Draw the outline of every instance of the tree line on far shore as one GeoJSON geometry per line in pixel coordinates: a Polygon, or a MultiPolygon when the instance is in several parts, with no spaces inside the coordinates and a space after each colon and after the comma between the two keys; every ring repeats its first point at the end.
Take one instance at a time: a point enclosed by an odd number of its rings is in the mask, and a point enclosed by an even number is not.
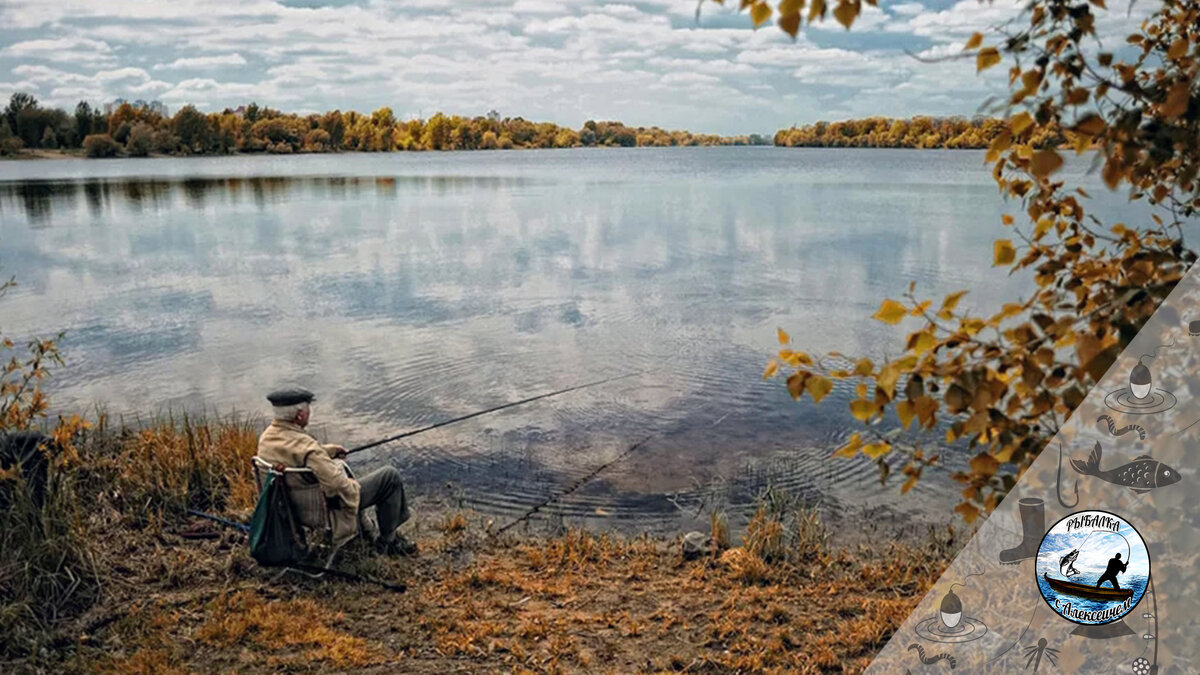
{"type": "MultiPolygon", "coordinates": [[[[774,145],[784,147],[838,147],[983,149],[1009,128],[1002,119],[919,116],[907,119],[879,117],[812,124],[779,130],[773,139],[758,135],[724,136],[665,130],[658,127],[630,127],[615,121],[587,121],[578,131],[548,122],[533,122],[520,117],[502,118],[495,112],[471,118],[438,113],[427,119],[398,120],[386,106],[368,114],[336,110],[320,114],[298,115],[252,104],[207,114],[187,105],[169,117],[124,102],[108,115],[82,100],[71,114],[61,109],[41,106],[31,94],[17,93],[11,97],[0,124],[0,156],[17,154],[23,149],[82,149],[88,157],[147,156],[152,154],[307,153],[352,151],[381,152],[395,151],[560,148],[604,146],[645,147],[741,145],[774,145]]],[[[1066,142],[1060,129],[1051,123],[1035,130],[1034,147],[1054,147],[1066,142]]]]}
{"type": "MultiPolygon", "coordinates": [[[[836,147],[984,149],[1010,128],[1005,120],[987,117],[974,118],[917,116],[909,119],[898,119],[879,117],[833,122],[822,122],[780,130],[775,134],[774,145],[786,147],[836,147]]],[[[1065,143],[1065,138],[1056,125],[1049,124],[1036,128],[1032,142],[1035,147],[1055,147],[1065,143]]]]}
{"type": "Polygon", "coordinates": [[[0,125],[0,155],[15,155],[23,148],[59,149],[82,148],[88,157],[144,156],[155,154],[297,153],[302,152],[523,149],[534,148],[748,145],[769,145],[771,139],[761,135],[725,136],[666,130],[656,127],[630,127],[616,121],[587,121],[578,131],[547,122],[533,122],[520,117],[502,118],[495,112],[471,118],[439,113],[427,119],[398,120],[387,106],[368,114],[336,110],[320,114],[298,115],[252,104],[208,114],[186,105],[169,118],[126,102],[107,114],[85,102],[78,103],[73,114],[60,109],[41,106],[31,94],[14,93],[4,111],[4,123],[0,125]]]}

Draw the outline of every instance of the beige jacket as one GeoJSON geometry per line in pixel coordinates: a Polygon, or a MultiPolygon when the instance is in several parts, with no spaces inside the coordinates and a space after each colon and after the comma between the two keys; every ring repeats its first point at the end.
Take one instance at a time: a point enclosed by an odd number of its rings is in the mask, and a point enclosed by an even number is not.
{"type": "Polygon", "coordinates": [[[326,497],[339,497],[342,507],[331,511],[334,546],[340,546],[357,535],[360,494],[360,485],[348,476],[343,461],[332,458],[336,446],[321,444],[299,426],[293,423],[275,420],[260,435],[257,454],[264,461],[296,468],[306,467],[313,471],[326,497]]]}

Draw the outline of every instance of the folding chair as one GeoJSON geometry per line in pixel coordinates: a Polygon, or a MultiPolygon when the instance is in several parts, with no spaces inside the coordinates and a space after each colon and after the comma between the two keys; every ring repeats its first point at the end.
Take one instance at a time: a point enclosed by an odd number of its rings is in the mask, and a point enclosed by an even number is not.
{"type": "MultiPolygon", "coordinates": [[[[309,557],[321,556],[320,549],[329,548],[329,553],[320,567],[326,570],[330,568],[340,548],[333,546],[333,523],[327,500],[313,471],[307,468],[293,468],[270,464],[258,457],[253,457],[253,465],[256,481],[261,495],[267,476],[273,474],[284,487],[292,512],[289,521],[295,529],[293,533],[302,544],[309,557]]],[[[313,578],[320,578],[323,574],[285,567],[277,578],[290,571],[300,573],[313,578]]]]}

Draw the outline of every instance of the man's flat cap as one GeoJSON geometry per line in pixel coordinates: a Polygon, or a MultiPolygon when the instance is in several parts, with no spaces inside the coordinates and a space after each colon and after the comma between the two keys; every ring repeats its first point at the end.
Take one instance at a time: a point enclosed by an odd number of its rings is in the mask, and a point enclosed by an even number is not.
{"type": "Polygon", "coordinates": [[[315,395],[310,391],[300,388],[294,388],[275,391],[267,395],[267,399],[273,406],[278,407],[297,405],[303,403],[309,403],[315,400],[315,395]]]}

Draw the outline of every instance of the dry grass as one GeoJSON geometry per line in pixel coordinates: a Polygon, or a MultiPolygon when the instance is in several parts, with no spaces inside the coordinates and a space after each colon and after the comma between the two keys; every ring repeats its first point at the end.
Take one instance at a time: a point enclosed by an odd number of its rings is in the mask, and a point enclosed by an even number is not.
{"type": "MultiPolygon", "coordinates": [[[[683,561],[678,542],[575,531],[543,540],[497,539],[470,513],[422,514],[417,537],[423,554],[416,559],[381,559],[354,545],[341,560],[350,569],[409,584],[408,594],[390,593],[368,585],[290,577],[274,582],[249,559],[242,534],[213,527],[217,540],[191,541],[176,536],[183,507],[211,505],[228,511],[246,508],[253,489],[250,475],[221,473],[230,465],[244,465],[253,431],[246,423],[212,424],[185,418],[129,432],[104,431],[80,448],[88,468],[70,488],[87,506],[73,526],[92,543],[84,547],[103,573],[95,583],[101,601],[87,609],[82,597],[71,613],[36,625],[42,650],[9,651],[0,672],[207,673],[327,672],[486,673],[700,672],[705,673],[828,673],[861,671],[940,573],[952,554],[948,542],[831,551],[817,512],[768,492],[738,548],[695,561],[683,561]],[[156,467],[128,468],[132,460],[156,467]]],[[[713,538],[727,547],[730,537],[724,516],[713,514],[713,538]]]]}

